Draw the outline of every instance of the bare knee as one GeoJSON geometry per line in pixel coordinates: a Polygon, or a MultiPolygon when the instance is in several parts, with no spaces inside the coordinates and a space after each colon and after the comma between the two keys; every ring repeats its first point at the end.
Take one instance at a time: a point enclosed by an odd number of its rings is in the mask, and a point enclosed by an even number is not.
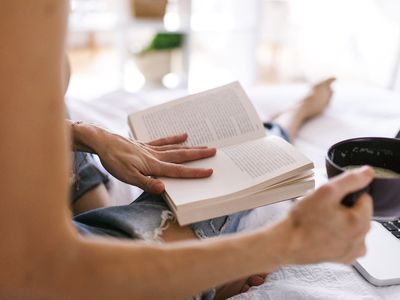
{"type": "Polygon", "coordinates": [[[94,209],[105,207],[112,205],[112,200],[104,184],[101,184],[96,187],[82,195],[74,204],[72,208],[74,216],[75,215],[94,209]]]}
{"type": "Polygon", "coordinates": [[[198,239],[192,229],[188,226],[180,226],[175,220],[173,221],[169,221],[168,226],[162,235],[162,239],[166,242],[174,242],[186,240],[189,240],[198,239]]]}

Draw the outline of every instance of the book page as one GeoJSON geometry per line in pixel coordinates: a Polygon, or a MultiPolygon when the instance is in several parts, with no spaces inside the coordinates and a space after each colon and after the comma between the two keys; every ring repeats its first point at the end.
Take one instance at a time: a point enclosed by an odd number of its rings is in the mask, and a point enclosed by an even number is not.
{"type": "Polygon", "coordinates": [[[285,152],[280,145],[273,143],[268,143],[261,140],[260,142],[248,143],[227,147],[222,149],[225,155],[227,155],[240,171],[253,179],[264,176],[266,174],[274,173],[277,170],[288,167],[294,164],[296,161],[295,157],[291,156],[290,153],[285,152]]]}
{"type": "Polygon", "coordinates": [[[169,196],[174,202],[176,206],[192,205],[196,202],[201,201],[207,202],[207,199],[213,199],[241,192],[261,184],[265,187],[281,182],[313,167],[312,162],[291,145],[279,137],[273,136],[266,137],[236,145],[220,148],[215,157],[192,162],[184,164],[193,167],[212,167],[214,171],[213,175],[209,178],[197,179],[183,179],[161,178],[166,186],[166,190],[169,196]]]}
{"type": "Polygon", "coordinates": [[[231,145],[258,138],[265,136],[265,130],[261,121],[255,109],[238,82],[204,92],[192,95],[173,101],[133,114],[129,115],[129,124],[136,138],[142,141],[148,141],[168,136],[184,133],[188,133],[188,139],[185,145],[192,146],[205,146],[218,147],[231,145]]]}

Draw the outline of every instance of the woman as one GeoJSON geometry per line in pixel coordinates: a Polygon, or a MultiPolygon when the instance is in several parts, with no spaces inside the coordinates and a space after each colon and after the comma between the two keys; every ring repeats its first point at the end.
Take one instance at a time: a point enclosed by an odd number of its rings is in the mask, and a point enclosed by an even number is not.
{"type": "MultiPolygon", "coordinates": [[[[104,165],[112,175],[153,192],[161,193],[164,187],[161,181],[151,179],[147,175],[161,175],[191,177],[211,176],[212,171],[208,169],[188,169],[174,163],[170,155],[177,151],[186,155],[185,161],[214,155],[215,149],[181,149],[175,144],[185,140],[185,135],[147,145],[127,140],[98,129],[79,124],[65,126],[63,103],[64,46],[68,9],[68,1],[40,0],[32,1],[4,0],[0,12],[0,35],[3,39],[0,48],[0,73],[1,123],[0,136],[3,146],[0,151],[2,200],[0,206],[0,235],[3,243],[0,252],[0,296],[6,299],[145,299],[169,299],[186,298],[231,281],[270,271],[283,264],[315,263],[326,260],[349,263],[365,251],[364,241],[371,215],[371,198],[363,194],[353,208],[343,208],[339,201],[349,192],[361,189],[369,183],[373,176],[372,170],[368,168],[348,173],[333,180],[301,201],[284,220],[272,226],[249,233],[197,241],[190,227],[180,227],[170,221],[170,227],[157,236],[167,241],[180,241],[162,244],[143,241],[146,237],[132,232],[123,239],[100,237],[94,235],[105,223],[90,225],[91,212],[78,216],[75,222],[79,230],[73,224],[68,204],[70,176],[70,140],[67,128],[72,129],[75,149],[97,152],[104,165]],[[128,172],[122,166],[129,165],[128,172]],[[91,233],[87,236],[78,233],[91,233]]],[[[299,109],[280,116],[281,122],[289,122],[287,129],[293,135],[301,123],[311,116],[299,109]]],[[[94,194],[102,184],[89,190],[94,194]]],[[[110,218],[110,209],[102,209],[110,218]]],[[[233,293],[228,284],[228,295],[233,293]]]]}

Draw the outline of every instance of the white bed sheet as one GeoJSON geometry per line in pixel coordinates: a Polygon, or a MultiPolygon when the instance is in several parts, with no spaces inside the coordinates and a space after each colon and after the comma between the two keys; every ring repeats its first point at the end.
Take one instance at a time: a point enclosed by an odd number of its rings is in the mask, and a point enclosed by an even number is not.
{"type": "MultiPolygon", "coordinates": [[[[384,136],[393,137],[400,128],[400,95],[389,91],[362,86],[354,86],[336,85],[334,97],[330,106],[323,115],[309,122],[301,131],[295,145],[315,162],[318,186],[326,181],[324,158],[327,148],[335,142],[348,138],[362,136],[384,136]]],[[[281,268],[268,276],[266,283],[231,299],[371,299],[400,299],[400,286],[377,288],[365,281],[352,267],[329,263],[300,266],[289,266],[281,268]]],[[[72,118],[97,124],[124,135],[128,135],[127,114],[161,102],[173,99],[184,94],[184,91],[167,91],[133,94],[118,91],[90,101],[71,100],[67,102],[72,118]]],[[[283,85],[271,87],[255,88],[248,92],[264,121],[270,116],[289,107],[306,93],[308,87],[304,85],[283,85]]],[[[264,224],[274,222],[285,216],[290,206],[289,201],[253,210],[240,224],[240,230],[250,230],[264,224]]],[[[115,181],[113,191],[113,198],[116,204],[128,203],[140,194],[140,190],[115,181]]]]}

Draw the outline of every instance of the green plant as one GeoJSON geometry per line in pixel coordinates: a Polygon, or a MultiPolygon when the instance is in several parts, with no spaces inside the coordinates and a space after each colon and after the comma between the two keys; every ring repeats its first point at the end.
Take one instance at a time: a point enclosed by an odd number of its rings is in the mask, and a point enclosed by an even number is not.
{"type": "Polygon", "coordinates": [[[184,39],[184,34],[180,33],[162,32],[163,33],[160,32],[155,35],[150,42],[140,53],[140,54],[144,54],[149,52],[161,50],[167,50],[179,48],[182,46],[184,39]]]}

